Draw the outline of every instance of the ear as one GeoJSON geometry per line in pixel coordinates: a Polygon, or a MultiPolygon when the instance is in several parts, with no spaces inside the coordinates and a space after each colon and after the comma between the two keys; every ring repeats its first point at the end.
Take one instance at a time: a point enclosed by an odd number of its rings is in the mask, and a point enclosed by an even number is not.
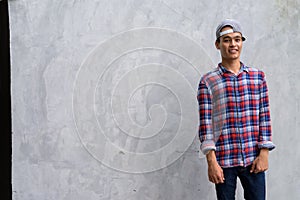
{"type": "Polygon", "coordinates": [[[220,42],[216,41],[215,42],[215,46],[219,51],[220,47],[220,42]]]}

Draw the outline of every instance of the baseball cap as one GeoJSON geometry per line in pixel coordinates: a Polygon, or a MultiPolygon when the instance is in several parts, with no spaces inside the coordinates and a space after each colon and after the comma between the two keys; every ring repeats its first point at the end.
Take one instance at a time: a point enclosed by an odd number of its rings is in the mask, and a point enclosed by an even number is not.
{"type": "Polygon", "coordinates": [[[247,39],[243,36],[242,31],[242,29],[239,22],[233,19],[225,19],[227,20],[223,20],[218,26],[216,30],[216,39],[217,39],[226,34],[234,32],[238,32],[241,33],[242,37],[243,42],[244,41],[247,39]],[[232,29],[224,31],[221,32],[221,30],[225,27],[227,26],[230,26],[232,29]]]}

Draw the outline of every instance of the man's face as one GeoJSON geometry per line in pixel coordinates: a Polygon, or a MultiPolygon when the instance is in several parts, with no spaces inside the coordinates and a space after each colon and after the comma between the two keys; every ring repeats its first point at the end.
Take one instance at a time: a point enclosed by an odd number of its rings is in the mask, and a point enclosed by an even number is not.
{"type": "MultiPolygon", "coordinates": [[[[222,59],[229,60],[227,61],[232,60],[239,59],[241,51],[242,51],[242,38],[241,34],[237,32],[232,32],[234,33],[229,33],[224,35],[220,37],[220,41],[215,43],[217,49],[219,49],[222,57],[222,59]]],[[[229,27],[225,27],[220,31],[225,31],[233,28],[229,27]]]]}

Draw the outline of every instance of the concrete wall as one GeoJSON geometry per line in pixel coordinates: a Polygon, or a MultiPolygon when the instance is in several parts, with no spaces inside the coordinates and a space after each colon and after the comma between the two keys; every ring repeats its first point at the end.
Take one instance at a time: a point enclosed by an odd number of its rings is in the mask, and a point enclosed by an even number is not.
{"type": "MultiPolygon", "coordinates": [[[[197,136],[198,115],[197,110],[196,92],[200,76],[215,66],[220,60],[219,52],[214,48],[214,32],[217,25],[223,18],[235,18],[241,21],[247,40],[244,44],[242,60],[246,64],[265,70],[269,84],[274,140],[277,147],[270,155],[270,168],[267,174],[268,199],[280,200],[285,199],[293,200],[300,199],[300,138],[299,134],[300,64],[299,48],[300,44],[299,0],[232,1],[162,0],[145,1],[131,0],[97,0],[93,1],[81,0],[11,0],[9,4],[11,41],[12,102],[13,126],[13,200],[91,199],[168,200],[194,199],[207,200],[215,199],[214,186],[208,182],[206,161],[199,151],[199,144],[197,136]]],[[[242,192],[239,186],[236,199],[242,199],[242,192]]]]}

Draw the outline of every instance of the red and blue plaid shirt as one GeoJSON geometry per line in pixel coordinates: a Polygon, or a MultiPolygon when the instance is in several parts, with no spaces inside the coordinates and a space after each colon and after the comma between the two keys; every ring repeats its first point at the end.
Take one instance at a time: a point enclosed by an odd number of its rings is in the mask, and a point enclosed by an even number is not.
{"type": "Polygon", "coordinates": [[[204,75],[201,79],[199,85],[197,98],[199,103],[199,116],[200,120],[199,131],[199,136],[201,143],[201,149],[204,154],[211,150],[215,150],[217,160],[221,167],[225,167],[246,166],[251,165],[254,160],[259,154],[259,149],[264,148],[272,149],[276,147],[272,144],[270,113],[269,108],[268,91],[264,73],[258,69],[247,67],[241,63],[241,68],[237,76],[219,64],[215,70],[204,75]]]}

